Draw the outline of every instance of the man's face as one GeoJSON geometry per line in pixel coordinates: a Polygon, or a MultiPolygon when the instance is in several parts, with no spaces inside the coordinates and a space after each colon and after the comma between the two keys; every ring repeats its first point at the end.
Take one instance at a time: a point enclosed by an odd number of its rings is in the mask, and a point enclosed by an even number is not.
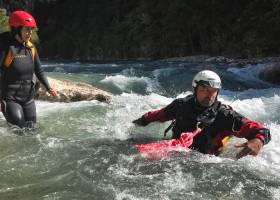
{"type": "Polygon", "coordinates": [[[215,101],[218,93],[218,89],[217,88],[213,88],[209,86],[200,85],[197,87],[196,94],[196,98],[199,104],[204,107],[208,107],[212,105],[215,101]]]}

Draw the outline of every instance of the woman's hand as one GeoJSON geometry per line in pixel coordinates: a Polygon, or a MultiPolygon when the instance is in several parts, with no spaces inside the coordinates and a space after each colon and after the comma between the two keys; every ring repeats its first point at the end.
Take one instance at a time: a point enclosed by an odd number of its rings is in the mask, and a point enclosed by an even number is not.
{"type": "Polygon", "coordinates": [[[48,92],[51,96],[56,97],[58,96],[57,92],[52,88],[51,87],[48,91],[48,92]]]}

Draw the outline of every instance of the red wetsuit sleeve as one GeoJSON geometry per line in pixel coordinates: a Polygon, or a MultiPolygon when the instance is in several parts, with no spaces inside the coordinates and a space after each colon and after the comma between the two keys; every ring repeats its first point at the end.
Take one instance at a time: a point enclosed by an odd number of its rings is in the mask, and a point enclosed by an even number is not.
{"type": "Polygon", "coordinates": [[[160,110],[156,110],[148,112],[143,115],[146,120],[150,122],[156,122],[154,121],[164,122],[170,119],[167,118],[166,112],[165,114],[164,109],[158,109],[160,110]]]}
{"type": "Polygon", "coordinates": [[[176,118],[177,113],[180,108],[181,110],[181,107],[180,107],[182,99],[175,99],[172,103],[161,109],[156,110],[145,113],[142,117],[143,119],[144,117],[144,124],[149,124],[149,123],[157,121],[158,122],[163,122],[171,120],[176,118]]]}
{"type": "Polygon", "coordinates": [[[244,118],[241,128],[235,135],[236,136],[241,138],[245,138],[249,140],[255,138],[259,138],[262,142],[263,140],[264,144],[268,143],[270,140],[270,134],[268,129],[264,128],[265,127],[261,124],[251,120],[245,119],[244,118]],[[266,134],[265,135],[263,130],[265,130],[265,133],[268,133],[266,134]]]}

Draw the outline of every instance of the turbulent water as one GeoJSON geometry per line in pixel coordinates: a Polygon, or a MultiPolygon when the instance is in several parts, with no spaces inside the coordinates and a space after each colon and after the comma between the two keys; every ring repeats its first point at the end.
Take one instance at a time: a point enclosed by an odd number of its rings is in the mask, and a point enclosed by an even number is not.
{"type": "Polygon", "coordinates": [[[249,65],[244,68],[227,65],[203,63],[171,62],[133,62],[101,64],[61,63],[50,62],[44,64],[45,71],[52,77],[89,83],[114,94],[111,104],[101,103],[97,101],[68,103],[54,103],[37,101],[38,124],[35,130],[26,132],[25,137],[13,133],[1,113],[0,118],[0,200],[31,200],[35,199],[52,200],[86,199],[107,200],[111,199],[122,200],[172,199],[176,200],[183,199],[255,199],[280,199],[280,120],[280,87],[262,81],[257,78],[259,71],[269,64],[249,65]],[[130,122],[140,116],[145,112],[165,106],[177,97],[182,97],[192,92],[191,83],[193,75],[203,69],[213,69],[222,76],[223,88],[220,92],[220,100],[230,105],[245,116],[263,123],[271,130],[272,140],[257,157],[248,156],[237,161],[234,158],[238,150],[233,147],[234,142],[244,142],[232,140],[221,157],[211,156],[188,150],[175,156],[158,160],[149,160],[139,156],[132,144],[162,140],[163,132],[169,123],[154,123],[146,127],[136,127],[130,122]]]}

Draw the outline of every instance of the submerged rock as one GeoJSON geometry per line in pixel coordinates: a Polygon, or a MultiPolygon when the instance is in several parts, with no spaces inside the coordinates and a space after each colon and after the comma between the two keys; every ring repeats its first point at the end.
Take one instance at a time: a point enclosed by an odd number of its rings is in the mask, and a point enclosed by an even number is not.
{"type": "Polygon", "coordinates": [[[50,95],[41,84],[37,92],[36,99],[49,101],[56,102],[70,102],[88,100],[96,100],[107,103],[110,102],[112,95],[109,93],[100,89],[96,88],[89,84],[77,82],[75,82],[67,80],[59,80],[48,77],[49,82],[52,88],[53,88],[57,91],[58,95],[58,97],[54,97],[50,96],[50,95]]]}
{"type": "Polygon", "coordinates": [[[262,80],[275,84],[280,84],[280,62],[276,63],[275,63],[270,66],[266,68],[261,72],[260,72],[259,76],[262,80]]]}

